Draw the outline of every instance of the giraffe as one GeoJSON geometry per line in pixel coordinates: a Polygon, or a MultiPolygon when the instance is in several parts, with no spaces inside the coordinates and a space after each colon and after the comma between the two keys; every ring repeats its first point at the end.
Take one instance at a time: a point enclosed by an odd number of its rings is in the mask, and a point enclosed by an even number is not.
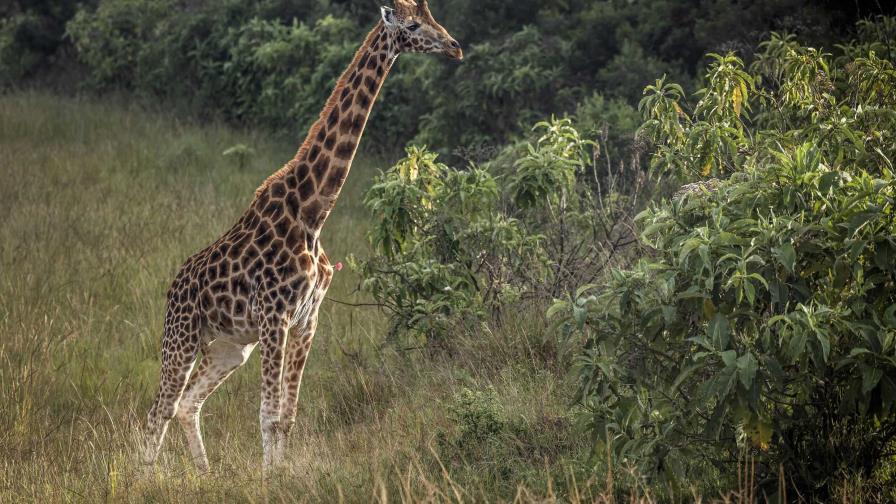
{"type": "Polygon", "coordinates": [[[199,472],[207,472],[209,465],[200,430],[200,411],[204,402],[227,377],[245,363],[256,346],[261,346],[262,386],[259,416],[265,472],[282,461],[295,417],[303,371],[317,327],[318,310],[331,281],[333,269],[319,241],[320,232],[337,199],[348,174],[360,140],[376,98],[396,58],[405,52],[440,53],[458,61],[464,59],[460,45],[431,15],[427,0],[395,0],[394,8],[382,7],[381,17],[339,79],[324,108],[294,158],[267,179],[256,191],[254,199],[237,223],[211,245],[186,260],[169,289],[162,344],[160,384],[145,427],[144,461],[150,468],[157,459],[170,420],[176,417],[186,432],[190,453],[199,472]]]}

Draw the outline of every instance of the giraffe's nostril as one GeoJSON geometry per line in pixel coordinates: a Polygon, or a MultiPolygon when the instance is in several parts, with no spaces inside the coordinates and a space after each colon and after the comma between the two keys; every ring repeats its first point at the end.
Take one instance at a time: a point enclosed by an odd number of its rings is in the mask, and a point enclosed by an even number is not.
{"type": "Polygon", "coordinates": [[[460,48],[460,44],[455,40],[452,40],[449,45],[450,45],[450,47],[454,49],[458,49],[460,48]]]}

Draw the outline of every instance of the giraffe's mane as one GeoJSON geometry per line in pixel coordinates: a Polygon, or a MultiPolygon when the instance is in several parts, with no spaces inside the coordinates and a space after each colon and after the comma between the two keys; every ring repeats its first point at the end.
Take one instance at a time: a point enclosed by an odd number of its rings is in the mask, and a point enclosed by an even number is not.
{"type": "Polygon", "coordinates": [[[275,182],[282,179],[295,168],[296,164],[305,157],[320,129],[333,108],[339,104],[341,94],[348,83],[348,79],[351,73],[357,66],[364,54],[374,42],[381,32],[384,24],[381,20],[372,30],[354,56],[352,61],[340,77],[335,87],[320,114],[319,118],[311,127],[305,139],[294,158],[277,171],[268,177],[258,188],[255,192],[256,198],[275,182]]]}

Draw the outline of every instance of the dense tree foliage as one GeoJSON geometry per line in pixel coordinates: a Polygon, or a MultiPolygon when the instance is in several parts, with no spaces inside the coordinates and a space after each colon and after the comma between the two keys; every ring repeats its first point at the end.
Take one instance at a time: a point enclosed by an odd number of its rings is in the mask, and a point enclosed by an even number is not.
{"type": "MultiPolygon", "coordinates": [[[[823,5],[805,0],[762,0],[754,3],[735,0],[567,1],[443,0],[432,3],[435,14],[465,46],[469,58],[462,66],[427,57],[405,57],[384,91],[390,107],[381,107],[374,116],[376,143],[396,152],[410,139],[446,150],[499,145],[527,131],[530,124],[553,113],[571,112],[598,89],[604,99],[620,99],[634,106],[644,85],[664,73],[688,83],[705,52],[751,47],[770,30],[794,32],[810,42],[838,37],[842,20],[882,10],[875,2],[823,5]]],[[[119,87],[189,105],[197,112],[292,132],[308,127],[338,74],[378,15],[375,4],[354,0],[266,0],[250,2],[239,0],[116,0],[36,2],[16,2],[0,10],[0,79],[17,79],[45,65],[60,47],[70,43],[94,88],[119,87]]]]}
{"type": "Polygon", "coordinates": [[[40,68],[51,65],[65,44],[64,37],[66,23],[76,12],[79,4],[87,6],[94,4],[92,0],[80,2],[45,0],[10,0],[0,4],[0,85],[25,78],[40,68]]]}

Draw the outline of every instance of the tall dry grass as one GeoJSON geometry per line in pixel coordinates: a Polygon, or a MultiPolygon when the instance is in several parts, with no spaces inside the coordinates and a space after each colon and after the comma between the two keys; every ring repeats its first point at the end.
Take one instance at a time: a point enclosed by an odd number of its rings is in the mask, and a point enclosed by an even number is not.
{"type": "MultiPolygon", "coordinates": [[[[0,502],[99,501],[229,502],[360,501],[593,501],[605,482],[586,470],[587,442],[574,427],[556,342],[540,332],[510,327],[504,332],[458,335],[457,350],[433,357],[383,344],[384,320],[376,310],[326,302],[302,391],[299,420],[288,466],[263,485],[259,474],[260,448],[257,415],[260,370],[255,356],[206,403],[202,421],[214,473],[200,477],[192,470],[179,428],[173,424],[156,475],[142,477],[133,442],[156,387],[165,290],[182,261],[226,229],[248,204],[257,185],[294,153],[295,143],[274,141],[262,132],[236,131],[218,124],[199,125],[117,100],[59,98],[39,92],[17,92],[0,96],[0,502]],[[498,439],[463,439],[456,401],[461,390],[487,390],[499,424],[498,439]],[[257,153],[243,168],[220,153],[236,143],[251,145],[257,153]]],[[[367,218],[360,199],[380,161],[365,158],[356,162],[346,190],[322,237],[330,257],[339,262],[351,253],[364,254],[367,218]]],[[[344,269],[333,282],[331,298],[358,302],[353,274],[344,269]]]]}

